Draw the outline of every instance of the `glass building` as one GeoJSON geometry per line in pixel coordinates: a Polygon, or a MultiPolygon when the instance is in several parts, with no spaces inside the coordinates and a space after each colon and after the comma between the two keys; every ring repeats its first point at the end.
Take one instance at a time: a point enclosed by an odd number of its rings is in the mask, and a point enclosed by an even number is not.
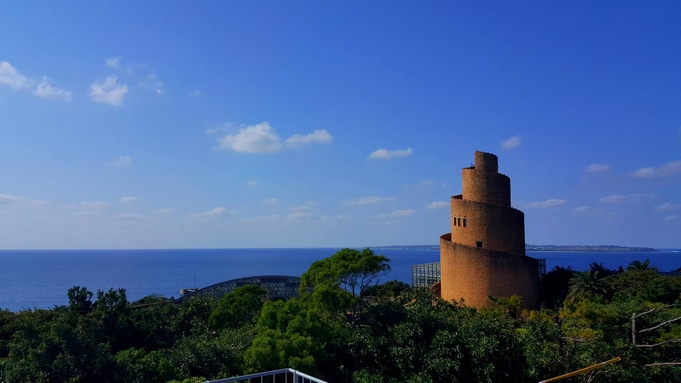
{"type": "Polygon", "coordinates": [[[441,281],[440,262],[436,262],[434,263],[430,263],[414,265],[411,266],[411,287],[423,287],[430,288],[434,284],[441,281]]]}

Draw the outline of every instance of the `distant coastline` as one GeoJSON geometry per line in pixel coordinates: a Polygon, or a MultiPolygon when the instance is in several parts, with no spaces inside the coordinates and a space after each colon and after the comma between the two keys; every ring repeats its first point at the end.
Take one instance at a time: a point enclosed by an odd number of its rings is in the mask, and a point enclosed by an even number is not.
{"type": "MultiPolygon", "coordinates": [[[[647,247],[635,247],[604,245],[528,245],[526,247],[526,251],[539,252],[613,252],[617,253],[622,252],[658,252],[658,249],[647,247]]],[[[439,245],[392,245],[388,246],[373,246],[372,249],[410,250],[411,251],[434,251],[439,250],[439,245]]]]}

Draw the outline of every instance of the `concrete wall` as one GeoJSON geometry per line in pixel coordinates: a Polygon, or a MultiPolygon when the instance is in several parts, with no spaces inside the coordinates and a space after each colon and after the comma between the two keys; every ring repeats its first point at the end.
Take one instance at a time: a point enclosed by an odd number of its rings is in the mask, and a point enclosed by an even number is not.
{"type": "Polygon", "coordinates": [[[492,303],[487,296],[508,297],[514,294],[520,295],[523,300],[522,308],[531,309],[538,309],[538,264],[535,259],[519,254],[509,253],[462,245],[451,241],[451,234],[446,234],[441,237],[440,244],[441,270],[442,279],[441,284],[441,297],[448,301],[464,299],[466,305],[476,307],[490,307],[492,303]]]}

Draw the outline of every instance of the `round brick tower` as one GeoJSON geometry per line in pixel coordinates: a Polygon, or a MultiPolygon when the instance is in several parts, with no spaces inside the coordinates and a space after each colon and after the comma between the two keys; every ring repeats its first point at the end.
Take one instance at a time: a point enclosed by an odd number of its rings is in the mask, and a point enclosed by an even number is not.
{"type": "Polygon", "coordinates": [[[523,308],[538,308],[538,265],[536,260],[525,255],[524,213],[511,207],[510,178],[498,172],[498,157],[492,154],[476,151],[474,166],[462,170],[462,194],[451,197],[451,233],[443,235],[440,242],[441,276],[441,297],[447,301],[464,299],[466,305],[478,307],[491,306],[488,296],[507,297],[516,294],[523,298],[523,308]]]}

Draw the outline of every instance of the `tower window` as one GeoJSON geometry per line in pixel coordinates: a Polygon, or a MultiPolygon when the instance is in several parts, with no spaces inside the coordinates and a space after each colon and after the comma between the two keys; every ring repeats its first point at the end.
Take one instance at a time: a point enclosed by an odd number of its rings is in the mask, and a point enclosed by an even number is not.
{"type": "Polygon", "coordinates": [[[481,242],[483,241],[477,241],[476,244],[478,248],[482,248],[483,243],[481,242]]]}
{"type": "Polygon", "coordinates": [[[465,216],[463,219],[463,227],[466,227],[467,225],[467,219],[465,216]]]}
{"type": "Polygon", "coordinates": [[[461,217],[458,217],[458,226],[461,226],[461,217]]]}

